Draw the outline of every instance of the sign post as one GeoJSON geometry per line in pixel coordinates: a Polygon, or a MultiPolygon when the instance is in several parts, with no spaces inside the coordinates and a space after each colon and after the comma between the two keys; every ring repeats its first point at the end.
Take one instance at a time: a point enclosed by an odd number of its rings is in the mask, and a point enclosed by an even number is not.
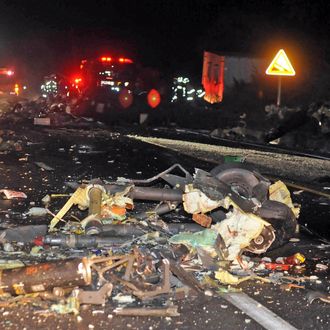
{"type": "Polygon", "coordinates": [[[280,75],[278,78],[278,86],[277,101],[277,106],[280,107],[281,99],[281,79],[282,79],[280,75]]]}
{"type": "Polygon", "coordinates": [[[283,49],[280,49],[268,67],[266,71],[267,76],[268,75],[273,75],[278,76],[278,83],[277,102],[277,106],[279,107],[281,103],[281,98],[282,80],[282,76],[295,76],[295,71],[291,63],[283,49]]]}

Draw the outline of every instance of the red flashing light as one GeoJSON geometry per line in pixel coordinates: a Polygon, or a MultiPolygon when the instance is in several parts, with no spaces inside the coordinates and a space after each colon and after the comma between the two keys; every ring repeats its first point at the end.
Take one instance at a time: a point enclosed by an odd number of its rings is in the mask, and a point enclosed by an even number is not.
{"type": "Polygon", "coordinates": [[[15,73],[11,70],[9,70],[5,73],[9,76],[11,76],[15,73]]]}
{"type": "Polygon", "coordinates": [[[82,60],[80,65],[80,69],[83,69],[84,66],[87,62],[87,60],[82,60]]]}
{"type": "Polygon", "coordinates": [[[131,91],[125,88],[120,92],[118,97],[120,105],[125,109],[131,106],[133,102],[133,95],[131,91]]]}
{"type": "Polygon", "coordinates": [[[147,96],[147,100],[149,105],[151,108],[155,108],[159,105],[161,101],[161,97],[159,93],[156,89],[151,89],[148,94],[147,96]]]}
{"type": "Polygon", "coordinates": [[[75,78],[74,80],[75,84],[78,84],[82,82],[82,78],[75,78]]]}
{"type": "Polygon", "coordinates": [[[121,63],[125,63],[132,64],[133,62],[131,59],[127,58],[120,58],[117,60],[121,63]]]}
{"type": "Polygon", "coordinates": [[[103,56],[102,58],[101,56],[101,62],[111,62],[112,60],[112,58],[111,57],[107,57],[103,56]]]}

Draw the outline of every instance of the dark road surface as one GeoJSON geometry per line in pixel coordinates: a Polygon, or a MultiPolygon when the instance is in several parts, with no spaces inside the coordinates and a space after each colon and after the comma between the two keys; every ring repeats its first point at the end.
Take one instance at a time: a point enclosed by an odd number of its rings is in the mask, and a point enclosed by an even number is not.
{"type": "MultiPolygon", "coordinates": [[[[23,218],[19,215],[32,206],[42,206],[41,201],[45,194],[71,192],[64,187],[65,181],[78,181],[96,178],[111,181],[119,177],[139,179],[149,178],[166,169],[175,163],[179,163],[192,173],[195,167],[210,171],[216,164],[195,158],[195,154],[186,155],[127,137],[126,134],[135,134],[134,130],[116,131],[61,129],[36,129],[16,131],[16,135],[21,137],[24,147],[21,153],[0,154],[1,188],[5,188],[24,191],[28,196],[28,200],[21,202],[1,201],[0,205],[1,209],[0,218],[2,228],[19,224],[40,224],[37,219],[23,218]],[[54,168],[54,171],[46,171],[35,165],[35,162],[42,162],[54,168]]],[[[264,329],[252,317],[230,303],[222,297],[213,297],[203,296],[193,300],[178,301],[180,316],[171,318],[123,317],[113,315],[111,301],[104,307],[100,306],[83,308],[79,317],[68,315],[57,315],[38,312],[30,305],[13,308],[0,308],[0,329],[7,329],[144,329],[191,329],[195,328],[220,329],[264,329]]],[[[249,281],[238,286],[259,304],[264,306],[297,329],[330,329],[330,305],[319,301],[308,304],[305,290],[297,289],[286,291],[273,284],[267,284],[254,281],[249,281]]],[[[308,267],[303,275],[317,275],[318,278],[308,282],[305,287],[330,292],[329,271],[315,271],[315,264],[320,263],[329,264],[329,246],[315,235],[311,235],[302,228],[297,242],[291,242],[279,250],[268,252],[270,256],[291,255],[297,251],[306,255],[308,267]]],[[[329,240],[329,199],[305,192],[293,196],[294,202],[303,204],[299,223],[329,240]]],[[[330,193],[330,182],[309,182],[315,189],[330,193]]]]}

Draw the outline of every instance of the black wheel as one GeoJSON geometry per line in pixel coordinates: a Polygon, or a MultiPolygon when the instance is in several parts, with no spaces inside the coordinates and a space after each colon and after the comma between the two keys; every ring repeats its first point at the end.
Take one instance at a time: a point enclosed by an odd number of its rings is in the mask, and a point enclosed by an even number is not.
{"type": "Polygon", "coordinates": [[[231,186],[233,190],[243,197],[248,198],[252,197],[254,187],[258,185],[260,181],[253,173],[253,172],[245,168],[241,165],[237,164],[225,164],[215,167],[210,173],[221,181],[231,186]]]}

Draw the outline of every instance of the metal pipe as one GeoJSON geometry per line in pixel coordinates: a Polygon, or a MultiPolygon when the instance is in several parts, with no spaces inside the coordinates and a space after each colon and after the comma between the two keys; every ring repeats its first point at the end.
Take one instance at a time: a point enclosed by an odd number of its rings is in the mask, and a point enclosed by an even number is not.
{"type": "MultiPolygon", "coordinates": [[[[119,237],[124,236],[139,236],[144,234],[145,232],[140,228],[134,225],[118,225],[108,224],[103,226],[103,234],[109,236],[115,236],[119,237]]],[[[182,232],[197,232],[203,230],[203,228],[199,225],[195,223],[187,223],[183,224],[179,223],[169,223],[171,224],[167,224],[169,230],[172,234],[176,234],[182,232]]]]}
{"type": "Polygon", "coordinates": [[[164,203],[152,210],[146,211],[135,215],[136,218],[142,220],[147,219],[151,214],[162,215],[170,212],[174,210],[175,210],[179,203],[177,202],[173,202],[171,203],[164,203]]]}
{"type": "Polygon", "coordinates": [[[83,286],[91,284],[91,270],[89,261],[86,257],[82,259],[77,259],[57,261],[55,262],[42,263],[25,267],[0,271],[0,294],[7,293],[18,295],[49,290],[55,287],[68,287],[83,286]]]}
{"type": "Polygon", "coordinates": [[[182,200],[182,193],[180,190],[170,189],[161,188],[143,187],[135,187],[129,192],[129,197],[133,199],[143,200],[158,201],[174,201],[181,202],[182,200]]]}
{"type": "Polygon", "coordinates": [[[98,247],[123,244],[133,237],[125,236],[119,236],[121,237],[113,236],[109,236],[87,235],[76,235],[72,234],[70,235],[46,235],[43,240],[43,243],[46,245],[59,246],[71,248],[79,248],[98,247]]]}
{"type": "Polygon", "coordinates": [[[177,306],[169,306],[171,307],[159,308],[150,308],[146,307],[132,308],[124,308],[118,307],[113,311],[116,315],[127,316],[140,316],[161,317],[173,317],[180,316],[180,314],[177,310],[177,306]]]}
{"type": "Polygon", "coordinates": [[[102,193],[102,189],[99,188],[101,187],[96,186],[95,187],[91,187],[88,192],[89,200],[89,215],[93,214],[96,215],[100,215],[101,213],[101,209],[102,193]]]}
{"type": "Polygon", "coordinates": [[[112,225],[114,224],[105,224],[107,225],[103,225],[103,232],[105,236],[123,237],[127,237],[140,236],[146,233],[145,232],[139,227],[135,225],[118,224],[112,225]]]}

